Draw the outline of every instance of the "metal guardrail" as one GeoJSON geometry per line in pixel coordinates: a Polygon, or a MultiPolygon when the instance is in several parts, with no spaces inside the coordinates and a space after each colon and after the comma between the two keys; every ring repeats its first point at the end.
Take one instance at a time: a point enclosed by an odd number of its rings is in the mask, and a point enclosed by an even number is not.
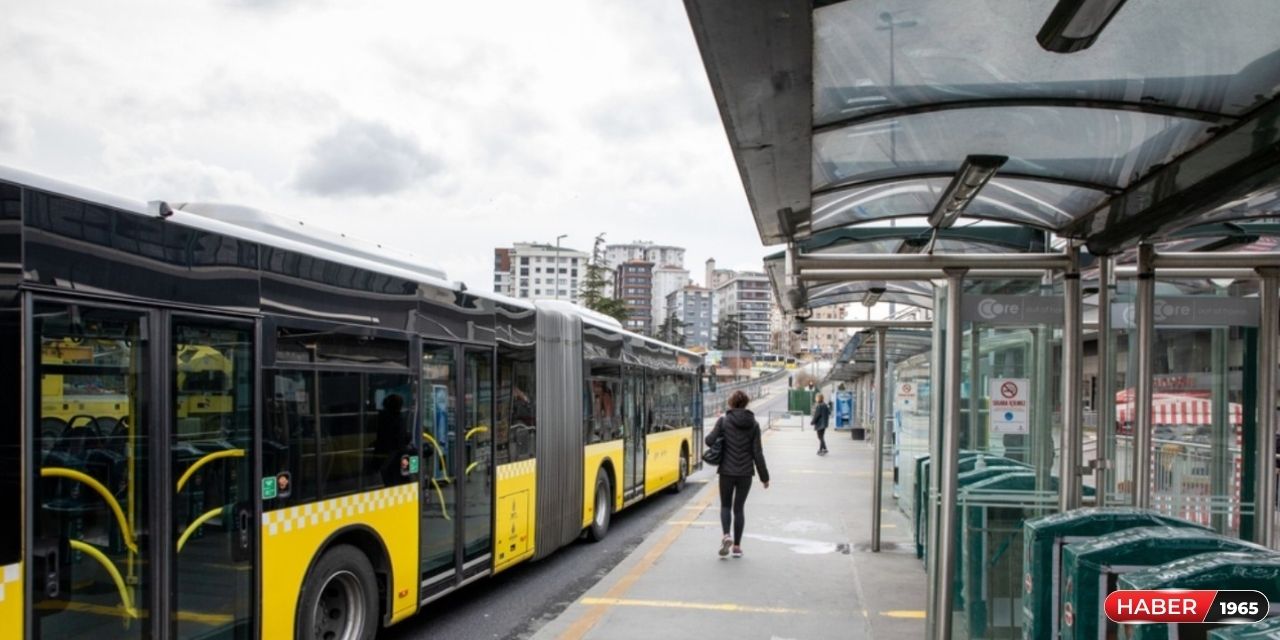
{"type": "Polygon", "coordinates": [[[788,374],[788,369],[782,368],[753,379],[749,380],[719,385],[715,392],[704,392],[703,399],[704,418],[717,416],[723,411],[729,397],[733,393],[740,390],[747,394],[753,401],[768,396],[768,385],[784,378],[788,374]]]}
{"type": "Polygon", "coordinates": [[[808,415],[802,412],[784,411],[770,411],[768,415],[767,424],[768,429],[796,428],[803,432],[808,415]]]}

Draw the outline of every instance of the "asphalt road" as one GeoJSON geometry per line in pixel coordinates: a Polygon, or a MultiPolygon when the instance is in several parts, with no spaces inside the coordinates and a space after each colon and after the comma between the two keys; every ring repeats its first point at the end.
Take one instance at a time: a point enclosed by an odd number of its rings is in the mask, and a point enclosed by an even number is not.
{"type": "MultiPolygon", "coordinates": [[[[393,640],[468,640],[529,638],[543,625],[557,616],[631,553],[643,540],[666,522],[699,491],[703,483],[713,477],[714,468],[702,470],[692,476],[685,491],[677,495],[665,491],[615,515],[606,539],[595,544],[580,540],[535,563],[525,563],[495,577],[479,581],[430,604],[417,616],[383,631],[378,638],[393,640]]],[[[785,407],[785,395],[775,389],[772,395],[754,408],[763,425],[770,409],[779,410],[785,407]]]]}
{"type": "Polygon", "coordinates": [[[703,471],[690,481],[683,493],[664,492],[615,515],[609,532],[603,541],[594,544],[580,540],[537,562],[522,564],[493,578],[482,580],[432,603],[415,617],[383,631],[378,638],[401,640],[416,639],[447,640],[530,638],[545,622],[553,619],[624,559],[652,532],[666,521],[698,491],[707,474],[703,471]]]}

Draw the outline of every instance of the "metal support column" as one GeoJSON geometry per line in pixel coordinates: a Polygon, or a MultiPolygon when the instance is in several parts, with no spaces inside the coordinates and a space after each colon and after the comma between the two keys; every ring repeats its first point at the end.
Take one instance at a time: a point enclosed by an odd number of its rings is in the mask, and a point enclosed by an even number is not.
{"type": "Polygon", "coordinates": [[[944,419],[942,426],[941,456],[934,466],[939,470],[940,496],[937,543],[937,563],[932,588],[936,594],[933,603],[935,611],[934,640],[950,640],[952,635],[952,618],[950,607],[954,597],[954,575],[957,569],[955,538],[958,526],[956,514],[957,498],[959,437],[961,425],[961,350],[962,346],[961,325],[961,304],[964,269],[947,269],[948,300],[946,309],[944,419]]]}
{"type": "Polygon", "coordinates": [[[1112,257],[1104,256],[1099,259],[1099,276],[1097,306],[1097,356],[1099,379],[1099,389],[1095,411],[1097,418],[1094,468],[1095,472],[1096,505],[1105,507],[1113,481],[1114,472],[1115,400],[1114,382],[1115,366],[1112,355],[1111,290],[1112,257]]]}
{"type": "Polygon", "coordinates": [[[1083,453],[1081,381],[1082,375],[1082,344],[1083,302],[1081,296],[1079,264],[1079,247],[1073,244],[1066,249],[1070,262],[1064,274],[1063,380],[1062,423],[1059,460],[1060,464],[1059,510],[1066,511],[1080,507],[1082,494],[1080,470],[1083,453]]]}
{"type": "Polygon", "coordinates": [[[881,510],[883,483],[883,453],[885,437],[885,417],[892,414],[886,409],[885,400],[888,395],[885,391],[885,345],[886,333],[884,329],[876,329],[875,362],[874,366],[876,397],[874,448],[872,490],[872,512],[871,525],[872,529],[871,548],[872,552],[879,552],[881,537],[881,510]]]}
{"type": "Polygon", "coordinates": [[[1136,416],[1133,440],[1133,505],[1138,508],[1150,508],[1152,493],[1152,397],[1155,277],[1153,269],[1154,247],[1146,243],[1139,245],[1138,258],[1138,277],[1135,305],[1137,351],[1137,369],[1135,377],[1136,416]]]}
{"type": "Polygon", "coordinates": [[[1276,546],[1274,537],[1276,494],[1276,462],[1275,451],[1277,390],[1276,386],[1277,342],[1280,325],[1280,293],[1277,289],[1280,284],[1280,270],[1273,268],[1262,268],[1258,270],[1262,276],[1260,284],[1260,320],[1258,332],[1258,408],[1259,412],[1257,448],[1255,503],[1255,542],[1272,548],[1276,546]]]}
{"type": "Polygon", "coordinates": [[[933,638],[940,617],[951,614],[949,608],[944,609],[937,606],[937,594],[931,586],[937,584],[939,539],[938,534],[939,511],[937,501],[940,491],[939,461],[941,454],[944,429],[942,405],[943,371],[945,367],[944,323],[947,301],[943,282],[933,282],[934,322],[931,332],[931,349],[930,388],[939,391],[930,394],[928,451],[931,460],[925,503],[921,508],[928,510],[929,516],[926,523],[926,564],[927,582],[930,586],[926,591],[926,638],[933,638]]]}

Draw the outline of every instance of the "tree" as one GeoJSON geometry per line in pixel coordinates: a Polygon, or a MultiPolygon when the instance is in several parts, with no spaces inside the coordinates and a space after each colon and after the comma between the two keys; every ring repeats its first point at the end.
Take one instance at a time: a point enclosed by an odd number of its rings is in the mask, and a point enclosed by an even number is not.
{"type": "Polygon", "coordinates": [[[715,345],[716,349],[724,351],[728,350],[748,352],[753,352],[754,348],[746,337],[741,335],[742,329],[735,314],[724,314],[721,318],[718,329],[718,333],[715,345]]]}
{"type": "Polygon", "coordinates": [[[583,306],[587,308],[612,317],[625,324],[628,317],[628,311],[625,304],[622,300],[606,296],[604,292],[607,284],[605,278],[607,269],[604,265],[604,232],[595,237],[591,260],[587,264],[585,277],[579,297],[583,306]]]}
{"type": "Polygon", "coordinates": [[[686,339],[684,331],[686,324],[673,313],[667,316],[658,328],[656,336],[658,339],[671,344],[682,347],[686,345],[686,339]]]}

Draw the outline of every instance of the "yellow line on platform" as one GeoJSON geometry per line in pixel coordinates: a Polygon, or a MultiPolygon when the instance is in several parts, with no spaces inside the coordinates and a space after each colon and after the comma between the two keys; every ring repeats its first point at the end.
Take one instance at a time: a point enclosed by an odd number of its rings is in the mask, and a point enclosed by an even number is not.
{"type": "Polygon", "coordinates": [[[704,527],[711,526],[715,523],[698,521],[673,521],[667,521],[667,525],[680,526],[685,526],[704,527]]]}
{"type": "Polygon", "coordinates": [[[621,599],[615,598],[583,598],[581,602],[588,605],[601,606],[621,606],[684,609],[744,613],[809,614],[808,610],[793,609],[776,607],[760,607],[727,603],[721,604],[658,600],[621,599]]]}
{"type": "Polygon", "coordinates": [[[926,612],[922,610],[892,610],[888,611],[880,612],[880,615],[885,617],[901,619],[926,619],[926,612]]]}
{"type": "MultiPolygon", "coordinates": [[[[647,573],[683,533],[689,524],[672,525],[645,555],[611,587],[604,593],[603,600],[620,600],[642,576],[647,573]]],[[[558,636],[558,640],[580,640],[596,626],[610,608],[608,604],[589,605],[589,609],[563,632],[558,636]]],[[[709,482],[701,496],[695,500],[693,507],[696,511],[695,519],[719,497],[709,482]]],[[[769,439],[773,432],[764,433],[763,439],[769,439]]]]}

